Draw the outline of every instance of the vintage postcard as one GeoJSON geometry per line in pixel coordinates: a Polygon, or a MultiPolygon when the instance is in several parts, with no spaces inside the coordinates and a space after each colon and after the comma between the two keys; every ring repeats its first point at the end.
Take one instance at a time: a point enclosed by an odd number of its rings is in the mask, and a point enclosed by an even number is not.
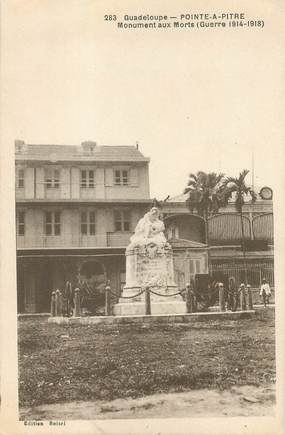
{"type": "Polygon", "coordinates": [[[285,73],[284,2],[277,0],[241,1],[82,0],[9,0],[1,2],[1,62],[2,68],[1,139],[1,434],[211,434],[282,435],[284,403],[284,213],[285,73]]]}

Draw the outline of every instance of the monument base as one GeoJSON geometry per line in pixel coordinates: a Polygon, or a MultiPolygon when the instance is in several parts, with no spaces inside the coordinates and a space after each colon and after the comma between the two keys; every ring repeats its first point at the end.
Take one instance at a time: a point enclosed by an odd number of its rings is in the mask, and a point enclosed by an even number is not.
{"type": "MultiPolygon", "coordinates": [[[[186,314],[186,303],[183,301],[176,301],[169,302],[171,301],[151,301],[151,315],[160,314],[186,314]]],[[[113,308],[113,315],[118,316],[145,315],[145,302],[136,302],[128,303],[120,303],[115,304],[113,308]]]]}
{"type": "Polygon", "coordinates": [[[173,253],[171,246],[167,241],[163,233],[164,227],[163,222],[159,220],[158,209],[154,207],[140,220],[136,227],[134,236],[131,237],[130,243],[126,249],[126,284],[117,304],[113,308],[113,314],[117,316],[121,316],[144,315],[146,310],[145,301],[146,296],[145,289],[150,290],[151,310],[151,314],[182,314],[186,313],[186,305],[179,292],[174,280],[173,253]]]}

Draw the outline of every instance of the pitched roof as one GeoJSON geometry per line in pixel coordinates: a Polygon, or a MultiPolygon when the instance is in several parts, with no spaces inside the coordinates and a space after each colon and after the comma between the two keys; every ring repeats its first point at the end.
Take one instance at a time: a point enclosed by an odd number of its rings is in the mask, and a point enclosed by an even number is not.
{"type": "MultiPolygon", "coordinates": [[[[184,194],[181,194],[170,198],[166,201],[166,205],[168,203],[185,203],[185,202],[188,197],[188,193],[184,194]]],[[[260,189],[264,186],[255,186],[254,190],[258,195],[257,199],[260,203],[261,199],[259,196],[260,189]]],[[[251,198],[248,194],[244,199],[245,199],[245,203],[251,203],[251,198]]],[[[234,197],[229,199],[229,204],[234,203],[235,198],[234,194],[233,196],[234,197]]]]}
{"type": "Polygon", "coordinates": [[[207,245],[203,243],[182,239],[170,239],[169,242],[173,248],[205,248],[207,245]]]}
{"type": "Polygon", "coordinates": [[[166,202],[167,203],[185,203],[185,202],[188,197],[188,193],[186,194],[181,194],[174,197],[169,198],[166,202]]]}
{"type": "Polygon", "coordinates": [[[149,158],[145,157],[137,148],[136,146],[103,146],[93,145],[92,150],[80,145],[56,145],[26,144],[22,142],[20,145],[16,146],[16,160],[27,161],[25,160],[42,161],[51,161],[55,162],[60,161],[84,161],[88,162],[97,161],[106,162],[104,161],[121,162],[148,162],[149,158]]]}

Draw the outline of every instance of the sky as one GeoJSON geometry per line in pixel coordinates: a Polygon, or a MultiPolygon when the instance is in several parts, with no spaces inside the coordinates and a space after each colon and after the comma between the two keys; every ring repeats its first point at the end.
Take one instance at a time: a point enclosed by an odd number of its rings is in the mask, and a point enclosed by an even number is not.
{"type": "MultiPolygon", "coordinates": [[[[283,49],[278,28],[282,24],[277,15],[282,2],[261,1],[252,3],[240,1],[238,9],[253,18],[266,20],[264,29],[219,29],[163,31],[141,30],[121,30],[103,19],[105,13],[132,14],[162,12],[171,15],[185,11],[197,12],[197,4],[192,0],[176,2],[124,0],[120,2],[95,0],[11,0],[3,5],[4,19],[3,31],[4,111],[5,146],[12,149],[15,138],[30,143],[78,144],[86,140],[94,140],[100,145],[134,145],[138,141],[141,152],[150,158],[150,176],[151,196],[161,199],[182,193],[187,183],[188,174],[199,170],[219,172],[235,176],[244,168],[252,170],[252,153],[254,152],[254,184],[260,187],[266,185],[273,187],[280,182],[276,168],[284,158],[284,110],[284,72],[283,49]]],[[[217,11],[217,2],[207,0],[207,6],[198,12],[217,11]]],[[[225,5],[227,10],[236,10],[236,1],[220,1],[219,5],[225,5]]]]}

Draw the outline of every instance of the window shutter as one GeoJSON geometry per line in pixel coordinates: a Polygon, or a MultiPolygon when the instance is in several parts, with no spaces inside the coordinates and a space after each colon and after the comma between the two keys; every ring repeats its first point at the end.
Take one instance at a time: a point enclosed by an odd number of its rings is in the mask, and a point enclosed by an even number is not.
{"type": "Polygon", "coordinates": [[[39,198],[44,198],[45,188],[45,184],[44,186],[45,180],[45,175],[44,168],[39,167],[37,168],[36,169],[36,197],[39,198]]]}
{"type": "Polygon", "coordinates": [[[113,186],[113,168],[105,168],[105,186],[113,186]]]}
{"type": "Polygon", "coordinates": [[[96,198],[103,198],[105,197],[104,174],[104,168],[100,167],[96,169],[95,174],[96,195],[96,198]]]}
{"type": "Polygon", "coordinates": [[[45,235],[45,212],[41,209],[36,208],[32,208],[27,216],[26,225],[27,223],[27,233],[30,232],[32,241],[32,246],[34,247],[36,246],[43,247],[43,240],[42,236],[45,235]],[[36,233],[35,228],[39,229],[36,233]]]}
{"type": "Polygon", "coordinates": [[[76,199],[80,198],[80,170],[77,168],[72,168],[71,182],[72,190],[72,199],[76,199]]]}
{"type": "Polygon", "coordinates": [[[115,221],[114,214],[114,210],[113,210],[109,208],[104,210],[104,224],[106,231],[107,232],[113,232],[115,227],[115,221]]]}
{"type": "Polygon", "coordinates": [[[134,187],[137,187],[138,185],[138,168],[131,168],[130,171],[130,185],[134,187]]]}
{"type": "Polygon", "coordinates": [[[24,185],[25,191],[25,197],[28,198],[34,198],[34,168],[26,168],[25,173],[24,185]]]}
{"type": "Polygon", "coordinates": [[[62,168],[61,173],[61,198],[70,198],[70,172],[69,168],[62,168]]]}

